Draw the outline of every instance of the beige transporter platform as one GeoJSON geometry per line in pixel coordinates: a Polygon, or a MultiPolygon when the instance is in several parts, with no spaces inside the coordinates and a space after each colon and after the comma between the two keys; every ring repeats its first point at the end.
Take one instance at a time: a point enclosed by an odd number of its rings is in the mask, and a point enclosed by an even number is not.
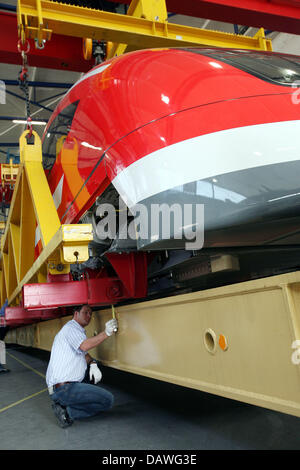
{"type": "MultiPolygon", "coordinates": [[[[101,345],[90,353],[99,359],[107,366],[200,390],[290,414],[300,416],[300,329],[300,271],[193,293],[180,295],[115,308],[120,328],[115,336],[108,339],[101,345]]],[[[6,337],[6,342],[29,346],[50,351],[54,336],[71,316],[11,330],[6,337]]],[[[111,308],[94,313],[86,335],[91,336],[101,331],[112,314],[111,308]]]]}

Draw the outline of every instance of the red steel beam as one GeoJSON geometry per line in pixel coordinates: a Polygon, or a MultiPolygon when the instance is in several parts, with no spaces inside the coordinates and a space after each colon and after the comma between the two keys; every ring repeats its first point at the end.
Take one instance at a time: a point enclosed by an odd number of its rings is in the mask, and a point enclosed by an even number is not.
{"type": "Polygon", "coordinates": [[[121,282],[115,278],[96,278],[79,281],[42,283],[38,284],[28,284],[23,286],[23,306],[25,310],[31,311],[35,310],[52,309],[83,304],[88,304],[92,306],[109,305],[117,301],[123,300],[128,297],[124,291],[121,282]]]}
{"type": "Polygon", "coordinates": [[[38,284],[28,284],[23,287],[23,307],[5,307],[5,315],[0,317],[0,326],[8,326],[15,327],[30,324],[44,320],[58,318],[70,313],[70,307],[77,305],[86,304],[93,306],[111,305],[117,301],[123,300],[129,296],[125,293],[121,283],[118,279],[108,278],[94,278],[94,279],[78,281],[51,282],[38,284]]]}
{"type": "Polygon", "coordinates": [[[17,327],[31,324],[45,320],[48,320],[58,318],[71,313],[63,309],[57,309],[29,311],[21,307],[6,307],[5,312],[5,316],[0,316],[0,327],[9,326],[13,328],[17,327]]]}
{"type": "Polygon", "coordinates": [[[62,313],[59,309],[53,310],[39,310],[30,312],[21,307],[6,307],[5,312],[5,318],[1,317],[2,325],[12,326],[29,324],[43,320],[47,320],[61,317],[62,313]]]}
{"type": "MultiPolygon", "coordinates": [[[[168,12],[224,22],[260,28],[263,27],[266,29],[281,32],[299,34],[300,30],[300,4],[299,0],[183,0],[166,0],[167,8],[168,12]]],[[[110,0],[117,3],[130,4],[130,0],[110,0]]]]}
{"type": "MultiPolygon", "coordinates": [[[[27,55],[28,56],[28,66],[79,72],[86,72],[94,66],[94,60],[87,61],[83,58],[82,47],[82,39],[53,34],[51,40],[46,43],[44,50],[36,49],[33,40],[29,40],[30,46],[30,50],[27,55]]],[[[21,55],[17,47],[18,42],[17,23],[17,18],[15,13],[0,12],[0,63],[16,64],[21,66],[22,62],[21,55]]]]}
{"type": "Polygon", "coordinates": [[[129,294],[121,281],[117,278],[102,277],[76,281],[63,280],[63,275],[60,282],[53,282],[52,278],[50,282],[37,284],[28,284],[23,287],[22,294],[23,307],[6,307],[4,317],[0,317],[0,326],[8,326],[15,327],[23,325],[30,324],[44,320],[54,319],[70,313],[69,307],[83,304],[87,304],[93,307],[109,305],[129,298],[139,298],[146,294],[146,281],[144,272],[145,266],[143,258],[137,259],[130,260],[132,265],[127,277],[134,277],[130,283],[134,286],[129,294]],[[137,260],[141,262],[139,267],[134,264],[137,260]]]}

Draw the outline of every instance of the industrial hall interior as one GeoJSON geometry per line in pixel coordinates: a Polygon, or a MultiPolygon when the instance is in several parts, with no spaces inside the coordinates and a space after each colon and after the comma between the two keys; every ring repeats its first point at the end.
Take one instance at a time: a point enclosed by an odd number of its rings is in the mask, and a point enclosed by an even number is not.
{"type": "Polygon", "coordinates": [[[0,3],[0,303],[0,450],[5,451],[65,451],[76,460],[77,451],[96,451],[97,462],[110,465],[199,464],[201,450],[300,450],[300,4],[298,0],[4,0],[0,3]]]}

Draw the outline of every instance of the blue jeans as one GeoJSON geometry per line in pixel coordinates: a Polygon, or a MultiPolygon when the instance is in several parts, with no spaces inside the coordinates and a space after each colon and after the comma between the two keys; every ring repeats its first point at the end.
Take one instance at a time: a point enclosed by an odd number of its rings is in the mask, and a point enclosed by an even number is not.
{"type": "Polygon", "coordinates": [[[107,410],[111,408],[113,404],[114,398],[111,393],[99,386],[81,382],[72,382],[61,386],[51,395],[51,399],[55,402],[58,402],[60,405],[65,406],[69,417],[73,420],[90,417],[107,410]]]}

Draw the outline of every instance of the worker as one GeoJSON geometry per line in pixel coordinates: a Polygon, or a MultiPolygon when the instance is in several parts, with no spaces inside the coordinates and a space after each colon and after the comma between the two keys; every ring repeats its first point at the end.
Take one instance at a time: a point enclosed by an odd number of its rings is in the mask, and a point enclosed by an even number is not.
{"type": "Polygon", "coordinates": [[[65,428],[73,424],[74,420],[85,418],[95,415],[112,407],[114,398],[110,392],[101,387],[95,385],[100,382],[102,375],[98,362],[89,355],[88,351],[99,345],[106,339],[114,334],[117,330],[118,324],[115,318],[105,323],[105,330],[93,337],[87,338],[84,328],[88,325],[91,319],[92,309],[87,305],[75,307],[72,320],[67,322],[54,338],[49,362],[46,374],[46,380],[50,396],[53,402],[52,407],[61,427],[65,428]]]}
{"type": "Polygon", "coordinates": [[[7,329],[7,327],[4,327],[0,326],[0,375],[11,371],[8,369],[6,367],[6,348],[5,344],[4,339],[7,329]]]}
{"type": "MultiPolygon", "coordinates": [[[[6,368],[6,346],[4,340],[9,327],[2,324],[0,326],[0,375],[5,373],[10,372],[10,370],[6,368]]],[[[0,310],[0,317],[4,318],[5,316],[5,309],[8,305],[7,299],[0,310]]]]}

